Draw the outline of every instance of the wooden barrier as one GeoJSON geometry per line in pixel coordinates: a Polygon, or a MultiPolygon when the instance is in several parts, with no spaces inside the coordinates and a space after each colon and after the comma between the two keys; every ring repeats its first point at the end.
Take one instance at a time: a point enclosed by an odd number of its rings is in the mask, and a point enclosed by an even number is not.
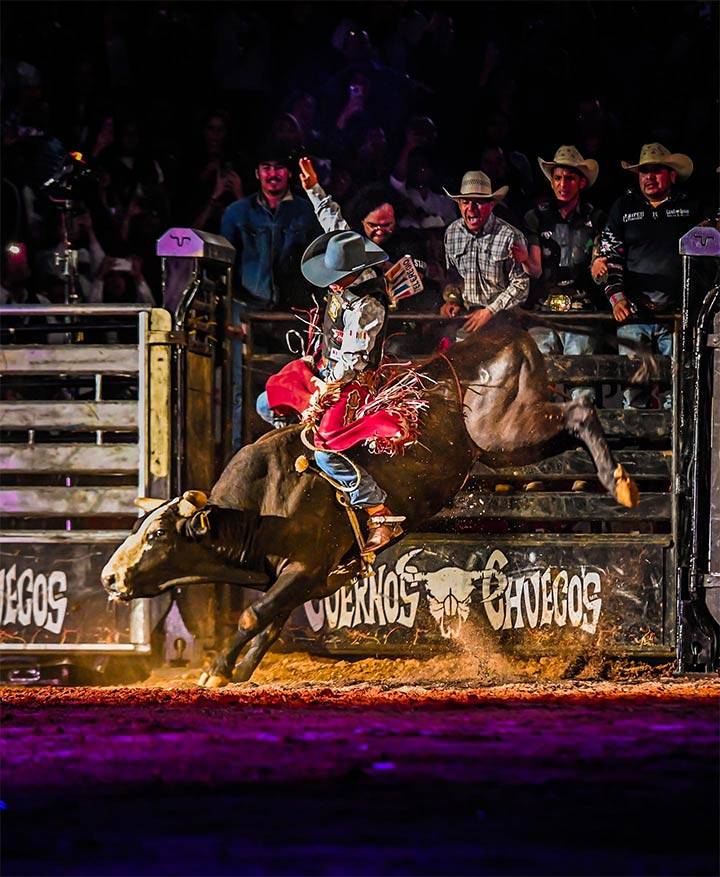
{"type": "Polygon", "coordinates": [[[22,667],[5,673],[9,660],[38,661],[31,678],[42,678],[42,668],[58,658],[77,664],[90,659],[97,669],[112,658],[136,658],[146,668],[161,663],[156,634],[165,616],[176,618],[180,607],[196,621],[193,635],[184,627],[173,627],[173,642],[184,631],[185,655],[216,645],[215,613],[206,610],[216,595],[212,587],[109,607],[99,578],[104,564],[141,514],[133,503],[140,495],[167,499],[190,487],[209,490],[230,455],[230,435],[223,425],[231,420],[231,344],[224,333],[230,309],[230,286],[234,249],[221,237],[186,229],[171,229],[157,243],[163,271],[163,308],[133,305],[2,306],[0,363],[3,391],[0,403],[0,468],[4,477],[0,492],[0,679],[25,684],[22,667]]]}
{"type": "Polygon", "coordinates": [[[134,498],[166,488],[170,458],[170,358],[162,335],[170,330],[170,315],[164,310],[138,306],[77,306],[2,308],[4,342],[0,360],[4,399],[0,404],[0,468],[3,474],[0,498],[2,529],[0,541],[0,660],[32,655],[67,659],[75,655],[139,657],[150,654],[151,607],[135,604],[110,608],[100,586],[100,570],[135,518],[134,498]],[[119,330],[137,337],[136,344],[86,343],[81,339],[119,330]],[[28,324],[34,337],[39,334],[38,316],[49,334],[46,344],[23,344],[28,324]],[[58,320],[66,332],[57,332],[58,320]]]}

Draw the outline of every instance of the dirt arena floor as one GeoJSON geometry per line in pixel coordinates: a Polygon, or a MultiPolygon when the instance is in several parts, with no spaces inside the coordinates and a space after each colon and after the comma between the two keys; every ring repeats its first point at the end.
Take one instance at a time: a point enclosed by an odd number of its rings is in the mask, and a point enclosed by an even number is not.
{"type": "Polygon", "coordinates": [[[419,660],[368,659],[349,661],[295,654],[270,654],[250,683],[207,692],[196,687],[197,670],[162,670],[133,687],[2,688],[3,874],[14,875],[715,875],[720,873],[719,676],[676,677],[671,667],[593,660],[567,680],[568,665],[558,658],[511,663],[497,656],[479,664],[462,657],[419,660]]]}

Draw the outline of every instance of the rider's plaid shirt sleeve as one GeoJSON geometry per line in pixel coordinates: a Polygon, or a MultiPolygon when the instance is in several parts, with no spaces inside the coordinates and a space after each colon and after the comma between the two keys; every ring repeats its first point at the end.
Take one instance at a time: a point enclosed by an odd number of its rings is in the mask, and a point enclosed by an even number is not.
{"type": "Polygon", "coordinates": [[[445,239],[446,260],[448,269],[454,268],[464,280],[463,300],[467,308],[486,307],[494,313],[522,304],[527,299],[530,279],[520,264],[515,262],[510,255],[510,246],[515,240],[527,246],[526,238],[519,230],[491,214],[479,235],[473,235],[467,228],[462,219],[454,221],[446,230],[445,239]]]}

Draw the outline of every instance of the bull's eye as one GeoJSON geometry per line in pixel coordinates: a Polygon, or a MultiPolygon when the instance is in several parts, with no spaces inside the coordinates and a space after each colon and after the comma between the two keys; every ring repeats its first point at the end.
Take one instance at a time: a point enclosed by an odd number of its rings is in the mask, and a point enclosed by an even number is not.
{"type": "Polygon", "coordinates": [[[158,528],[148,533],[146,539],[150,542],[156,539],[165,535],[165,530],[161,528],[158,528]]]}

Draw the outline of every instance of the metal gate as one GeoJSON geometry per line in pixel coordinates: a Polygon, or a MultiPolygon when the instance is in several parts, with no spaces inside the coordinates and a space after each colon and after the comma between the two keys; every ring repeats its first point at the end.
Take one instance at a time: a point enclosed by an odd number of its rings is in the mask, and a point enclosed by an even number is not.
{"type": "Polygon", "coordinates": [[[679,670],[720,668],[720,275],[720,231],[710,227],[698,227],[687,233],[679,242],[684,265],[682,322],[680,352],[680,385],[682,389],[678,428],[679,436],[675,488],[677,500],[677,555],[676,590],[678,610],[677,658],[679,670]]]}
{"type": "Polygon", "coordinates": [[[234,249],[222,238],[174,228],[157,244],[165,275],[165,308],[114,305],[2,306],[2,326],[0,428],[0,467],[3,477],[0,489],[0,654],[5,682],[61,679],[62,674],[46,676],[41,666],[55,662],[88,663],[100,669],[107,658],[150,658],[160,662],[163,645],[152,640],[161,619],[173,610],[171,599],[198,620],[185,645],[189,657],[195,640],[214,640],[215,630],[206,612],[197,612],[198,603],[215,597],[206,590],[124,605],[109,604],[100,586],[100,571],[117,545],[124,540],[139,514],[133,503],[138,496],[170,498],[189,486],[209,490],[229,457],[230,438],[223,425],[231,418],[231,347],[225,335],[234,249]]]}
{"type": "MultiPolygon", "coordinates": [[[[171,450],[168,426],[170,409],[170,316],[166,311],[138,306],[64,306],[2,307],[3,345],[0,360],[4,396],[0,408],[3,441],[0,452],[3,480],[0,496],[3,529],[0,535],[0,655],[39,653],[46,656],[148,654],[150,650],[150,606],[139,602],[128,607],[110,607],[97,582],[106,558],[133,524],[135,497],[168,489],[171,450]]],[[[8,681],[23,681],[26,672],[13,666],[8,681]]]]}

